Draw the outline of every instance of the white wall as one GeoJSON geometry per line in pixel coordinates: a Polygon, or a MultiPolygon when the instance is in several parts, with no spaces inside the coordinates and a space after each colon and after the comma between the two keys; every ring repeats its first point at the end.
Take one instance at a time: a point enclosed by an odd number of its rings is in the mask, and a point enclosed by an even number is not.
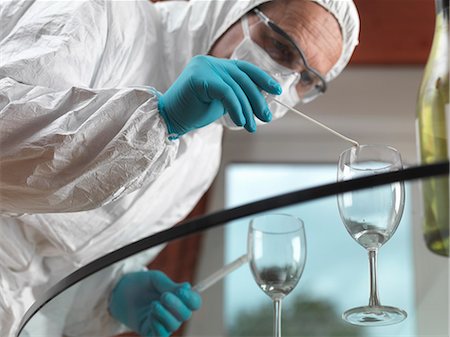
{"type": "MultiPolygon", "coordinates": [[[[416,96],[423,69],[416,67],[355,67],[347,70],[331,84],[326,94],[311,103],[297,106],[301,111],[344,134],[362,143],[387,143],[398,148],[408,162],[415,162],[415,146],[414,129],[416,96]]],[[[234,158],[238,157],[252,161],[267,158],[267,152],[277,152],[274,158],[285,159],[286,153],[293,162],[306,160],[321,161],[337,160],[339,153],[346,148],[349,144],[297,115],[290,113],[285,117],[259,129],[255,135],[242,132],[230,132],[225,135],[224,158],[234,158]],[[239,154],[235,153],[244,144],[249,146],[239,154]]]]}

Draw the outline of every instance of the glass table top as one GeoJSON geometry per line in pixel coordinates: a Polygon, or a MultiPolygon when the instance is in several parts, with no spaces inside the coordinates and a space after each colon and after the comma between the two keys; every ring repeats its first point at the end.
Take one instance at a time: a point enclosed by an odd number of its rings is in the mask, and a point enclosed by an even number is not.
{"type": "MultiPolygon", "coordinates": [[[[447,180],[449,170],[448,162],[430,165],[411,167],[405,170],[312,187],[249,203],[189,220],[177,226],[138,241],[104,256],[81,268],[54,285],[28,310],[21,323],[17,336],[48,336],[56,331],[62,336],[87,336],[94,330],[97,336],[115,336],[119,332],[101,328],[105,320],[111,319],[106,311],[94,317],[95,306],[105,305],[108,299],[104,298],[103,303],[92,303],[89,295],[96,291],[109,292],[103,288],[103,279],[122,272],[132,265],[144,265],[168,244],[201,233],[204,241],[199,254],[194,284],[198,283],[247,251],[246,240],[249,220],[257,215],[269,213],[291,214],[304,220],[308,245],[308,256],[304,273],[294,291],[286,297],[283,309],[282,336],[449,336],[449,259],[432,253],[425,248],[420,221],[420,186],[423,181],[440,177],[447,180]],[[406,193],[405,210],[397,232],[380,250],[378,279],[381,303],[399,307],[408,313],[406,320],[398,324],[385,327],[357,327],[344,322],[341,317],[345,310],[368,303],[369,289],[369,276],[366,251],[349,236],[339,216],[336,195],[351,191],[370,191],[373,187],[404,180],[406,193]]],[[[201,336],[270,336],[272,332],[272,305],[270,300],[257,286],[251,275],[248,264],[244,264],[202,293],[203,305],[183,327],[184,335],[201,336]]],[[[166,261],[176,267],[188,263],[178,256],[178,260],[166,261]]],[[[125,329],[118,331],[128,335],[125,329]]]]}

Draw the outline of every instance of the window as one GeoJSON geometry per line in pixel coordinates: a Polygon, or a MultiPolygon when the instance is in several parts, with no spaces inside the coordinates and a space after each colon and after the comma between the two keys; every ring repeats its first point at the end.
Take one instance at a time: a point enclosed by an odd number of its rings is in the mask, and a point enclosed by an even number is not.
{"type": "MultiPolygon", "coordinates": [[[[397,306],[407,311],[409,318],[400,324],[388,327],[372,329],[363,329],[351,326],[341,319],[341,315],[346,309],[368,304],[369,288],[367,252],[350,237],[340,219],[335,196],[277,210],[276,212],[288,213],[299,217],[304,221],[306,230],[308,255],[305,270],[299,283],[292,293],[287,296],[283,304],[283,335],[290,336],[341,336],[417,336],[415,322],[415,302],[413,249],[410,202],[406,202],[403,218],[395,235],[381,248],[378,261],[379,273],[380,301],[387,305],[397,306]]],[[[268,197],[335,181],[337,166],[330,164],[230,164],[226,170],[226,208],[268,197]]],[[[269,337],[272,332],[272,305],[270,299],[256,286],[247,264],[225,278],[224,295],[224,305],[225,327],[229,336],[262,336],[264,332],[269,337]]],[[[225,228],[225,263],[230,262],[245,253],[248,218],[228,224],[225,228]]]]}

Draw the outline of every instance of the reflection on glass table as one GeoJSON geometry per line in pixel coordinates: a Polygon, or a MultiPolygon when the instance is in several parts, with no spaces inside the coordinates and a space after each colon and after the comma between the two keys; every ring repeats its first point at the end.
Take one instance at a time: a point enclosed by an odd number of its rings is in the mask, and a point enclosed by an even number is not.
{"type": "MultiPolygon", "coordinates": [[[[285,207],[278,211],[302,217],[308,236],[308,261],[302,280],[302,285],[294,290],[284,305],[283,324],[283,335],[324,336],[432,336],[448,337],[448,319],[450,315],[448,302],[449,260],[432,254],[425,246],[420,220],[418,181],[405,183],[406,197],[403,217],[394,237],[384,246],[380,256],[379,277],[383,299],[408,311],[408,318],[398,325],[372,328],[359,328],[346,323],[341,318],[342,312],[367,301],[369,278],[367,259],[362,248],[356,245],[343,226],[340,217],[335,196],[285,207]]],[[[336,180],[336,164],[232,164],[226,172],[226,207],[232,207],[294,190],[305,189],[336,180]],[[268,183],[263,186],[258,184],[262,176],[268,183]]],[[[223,329],[231,336],[261,335],[270,328],[271,309],[265,307],[266,299],[253,284],[249,268],[241,268],[224,280],[224,296],[223,329]]],[[[241,219],[228,224],[223,230],[225,237],[225,262],[231,261],[241,254],[246,241],[241,235],[241,230],[248,223],[248,219],[241,219]]],[[[201,327],[194,320],[191,335],[206,335],[214,330],[201,327]]],[[[221,231],[211,237],[222,235],[221,231]]],[[[219,318],[215,323],[220,324],[219,318]]]]}
{"type": "Polygon", "coordinates": [[[299,281],[304,269],[306,261],[306,237],[303,222],[299,219],[290,215],[277,213],[273,213],[263,215],[253,218],[250,222],[248,234],[248,246],[249,262],[253,277],[262,291],[272,299],[274,307],[273,332],[273,337],[281,337],[281,310],[282,300],[295,288],[299,281]]]}
{"type": "MultiPolygon", "coordinates": [[[[133,253],[144,261],[167,242],[180,238],[197,230],[202,232],[203,240],[197,282],[247,251],[247,243],[245,239],[250,218],[257,214],[280,212],[303,218],[310,243],[308,249],[309,261],[302,277],[302,287],[298,287],[286,300],[283,317],[283,336],[423,336],[427,335],[448,336],[448,259],[427,253],[423,245],[422,234],[413,232],[421,227],[415,222],[416,182],[405,183],[407,194],[404,217],[396,234],[382,250],[380,272],[383,288],[383,297],[390,301],[399,293],[403,298],[395,303],[408,311],[409,316],[405,321],[391,328],[357,328],[346,323],[339,317],[342,310],[361,303],[367,292],[368,277],[360,247],[354,245],[340,222],[335,195],[356,187],[346,184],[334,184],[303,190],[312,186],[295,186],[289,179],[289,190],[267,188],[271,192],[253,193],[253,200],[244,200],[244,203],[276,195],[278,196],[193,220],[180,227],[146,239],[83,268],[49,290],[45,297],[28,312],[21,336],[48,336],[45,329],[52,325],[63,330],[65,336],[89,336],[81,332],[110,319],[107,312],[97,317],[83,316],[94,303],[90,303],[86,290],[101,287],[102,274],[108,270],[124,270],[133,253]],[[235,255],[217,259],[214,254],[223,254],[220,243],[225,231],[233,228],[243,241],[236,237],[232,244],[235,255]],[[326,329],[334,322],[335,334],[329,334],[326,329]],[[285,194],[293,188],[302,190],[285,194]],[[288,322],[296,323],[291,327],[288,322]],[[212,238],[213,244],[207,244],[212,238]]],[[[255,317],[261,328],[269,324],[268,330],[257,334],[270,336],[272,332],[272,309],[267,305],[267,298],[258,288],[251,275],[247,264],[239,269],[225,278],[226,293],[222,293],[224,284],[220,282],[203,292],[203,306],[190,320],[184,335],[201,336],[249,336],[245,332],[233,330],[232,326],[238,325],[245,330],[255,317]],[[228,313],[231,292],[245,302],[250,310],[234,308],[235,320],[244,319],[245,324],[233,324],[228,313]],[[248,277],[229,287],[229,283],[244,272],[248,277]]],[[[311,171],[316,175],[319,171],[331,178],[318,179],[323,182],[335,180],[336,166],[329,166],[323,170],[311,167],[311,171]]],[[[312,182],[303,166],[300,170],[303,182],[312,182]]],[[[167,261],[176,266],[186,263],[182,258],[175,261],[167,261]]],[[[105,330],[104,336],[114,335],[105,330]]]]}

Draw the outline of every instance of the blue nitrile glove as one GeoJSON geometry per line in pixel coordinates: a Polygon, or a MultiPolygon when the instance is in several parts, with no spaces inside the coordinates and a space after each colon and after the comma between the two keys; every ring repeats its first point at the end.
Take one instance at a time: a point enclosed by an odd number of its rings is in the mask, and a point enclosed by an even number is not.
{"type": "Polygon", "coordinates": [[[201,305],[201,296],[191,288],[189,283],[175,283],[162,272],[154,270],[150,270],[125,274],[119,281],[113,290],[110,297],[109,308],[110,313],[113,317],[133,330],[143,336],[168,336],[180,327],[182,323],[190,318],[193,310],[199,309],[201,305]]]}
{"type": "Polygon", "coordinates": [[[260,90],[277,95],[281,94],[281,86],[265,72],[256,66],[246,61],[222,59],[209,56],[200,55],[193,58],[170,88],[159,99],[158,108],[167,126],[169,134],[176,138],[192,130],[206,126],[218,119],[228,112],[233,122],[238,126],[244,126],[246,130],[252,132],[256,130],[255,116],[264,122],[269,122],[272,117],[266,101],[260,90]]]}

